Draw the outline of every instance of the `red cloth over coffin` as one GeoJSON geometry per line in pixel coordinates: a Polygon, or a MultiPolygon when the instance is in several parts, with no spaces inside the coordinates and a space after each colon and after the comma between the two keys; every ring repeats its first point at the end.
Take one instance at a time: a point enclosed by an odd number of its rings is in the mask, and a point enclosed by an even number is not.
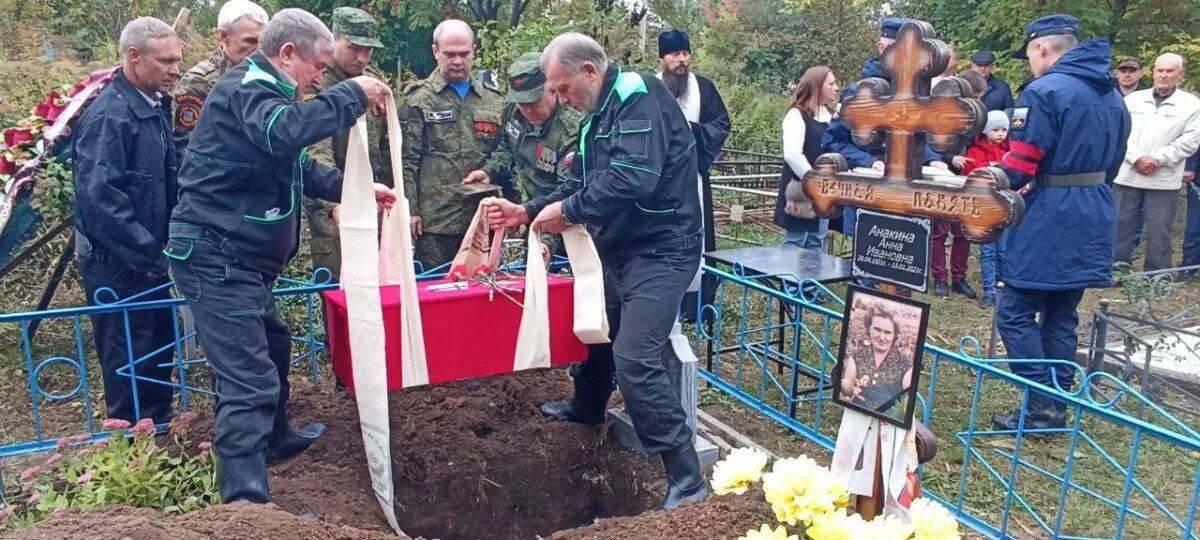
{"type": "MultiPolygon", "coordinates": [[[[467,289],[438,290],[438,286],[455,283],[447,280],[417,282],[430,384],[435,384],[512,372],[518,330],[523,308],[498,291],[490,296],[491,288],[472,282],[467,289]]],[[[573,333],[573,279],[548,275],[551,365],[561,366],[584,360],[587,354],[586,346],[573,333]]],[[[334,373],[353,391],[353,373],[344,290],[324,291],[328,341],[334,373]]],[[[386,345],[388,391],[402,390],[401,370],[400,303],[399,286],[380,287],[386,345]]],[[[524,279],[506,281],[504,293],[519,302],[523,300],[524,279]]]]}

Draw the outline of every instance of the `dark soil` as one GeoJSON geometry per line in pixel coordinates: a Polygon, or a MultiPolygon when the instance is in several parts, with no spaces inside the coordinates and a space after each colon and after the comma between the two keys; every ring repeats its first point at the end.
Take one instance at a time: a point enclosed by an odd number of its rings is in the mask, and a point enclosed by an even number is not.
{"type": "MultiPolygon", "coordinates": [[[[562,371],[540,371],[397,392],[390,397],[392,450],[397,517],[404,531],[412,536],[448,540],[532,540],[545,537],[560,540],[661,540],[665,538],[732,539],[773,518],[758,492],[740,497],[719,497],[672,512],[648,512],[661,500],[664,483],[660,464],[617,446],[604,429],[546,420],[535,407],[544,400],[570,395],[571,383],[562,371]]],[[[131,540],[267,538],[306,540],[394,538],[371,491],[353,397],[343,393],[305,389],[294,391],[290,411],[294,425],[320,420],[330,425],[330,432],[299,457],[270,469],[270,487],[277,506],[227,505],[179,516],[167,516],[145,509],[116,508],[66,514],[29,530],[12,532],[2,538],[56,539],[127,538],[131,540]]],[[[210,421],[202,416],[187,429],[192,444],[211,439],[210,421]]]]}
{"type": "Polygon", "coordinates": [[[271,505],[232,504],[212,507],[188,514],[168,516],[148,509],[118,508],[80,512],[69,512],[31,529],[10,532],[0,537],[7,540],[69,540],[73,539],[128,540],[242,540],[255,538],[297,540],[396,540],[395,536],[372,531],[366,531],[299,517],[271,505]]]}
{"type": "MultiPolygon", "coordinates": [[[[526,540],[593,522],[597,518],[637,514],[654,507],[661,497],[661,466],[617,446],[602,429],[546,420],[535,408],[544,400],[570,395],[571,385],[563,372],[542,371],[409,390],[392,394],[390,402],[392,455],[398,521],[407,534],[445,540],[506,539],[526,540]]],[[[299,515],[314,515],[328,522],[390,532],[371,490],[353,398],[344,394],[300,393],[293,397],[291,409],[294,424],[321,419],[332,427],[329,433],[300,457],[271,469],[270,485],[276,504],[299,515]]]]}
{"type": "Polygon", "coordinates": [[[685,506],[673,511],[657,511],[634,516],[604,520],[593,526],[559,532],[552,535],[549,540],[657,540],[674,539],[707,540],[732,540],[741,536],[751,529],[757,529],[764,523],[776,525],[774,514],[764,499],[762,491],[756,488],[741,496],[711,496],[702,503],[685,506]]]}

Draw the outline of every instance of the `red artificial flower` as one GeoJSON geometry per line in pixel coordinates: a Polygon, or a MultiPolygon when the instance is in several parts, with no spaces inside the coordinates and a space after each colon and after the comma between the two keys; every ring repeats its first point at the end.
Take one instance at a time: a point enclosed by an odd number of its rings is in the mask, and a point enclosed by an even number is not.
{"type": "Polygon", "coordinates": [[[10,128],[3,131],[4,144],[8,148],[13,148],[33,142],[34,137],[32,129],[10,128]]]}
{"type": "Polygon", "coordinates": [[[0,155],[0,174],[7,175],[15,174],[17,167],[10,154],[6,153],[0,155]]]}
{"type": "Polygon", "coordinates": [[[53,123],[61,114],[66,108],[66,104],[62,97],[58,91],[52,91],[43,102],[35,106],[33,114],[44,119],[49,123],[53,123]]]}

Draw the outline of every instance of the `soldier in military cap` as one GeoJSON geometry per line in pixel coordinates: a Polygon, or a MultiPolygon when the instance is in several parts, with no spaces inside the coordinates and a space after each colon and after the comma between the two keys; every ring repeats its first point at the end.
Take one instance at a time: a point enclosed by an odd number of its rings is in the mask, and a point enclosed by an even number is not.
{"type": "MultiPolygon", "coordinates": [[[[557,99],[552,93],[543,92],[546,79],[540,67],[542,53],[530,52],[520,56],[508,69],[509,87],[505,100],[510,104],[506,109],[500,142],[483,167],[468,174],[463,180],[464,184],[479,182],[514,186],[522,201],[531,202],[536,198],[547,196],[562,183],[564,169],[573,157],[577,143],[581,115],[570,108],[559,106],[557,99]]],[[[548,248],[547,253],[557,252],[560,246],[555,236],[546,234],[542,237],[548,248]]]]}
{"type": "Polygon", "coordinates": [[[180,160],[199,117],[204,103],[215,83],[226,71],[240,63],[258,48],[259,37],[269,18],[267,12],[260,6],[248,0],[228,0],[218,13],[218,47],[210,57],[188,70],[173,88],[174,109],[173,116],[173,137],[180,160]]]}
{"type": "Polygon", "coordinates": [[[448,262],[454,257],[469,223],[461,193],[455,190],[469,172],[480,168],[498,144],[504,105],[499,89],[472,78],[470,70],[474,55],[474,36],[470,26],[460,20],[445,20],[434,29],[432,49],[438,66],[426,79],[408,85],[403,92],[405,103],[400,112],[402,117],[405,192],[411,203],[413,236],[416,240],[416,258],[429,268],[448,262]]]}
{"type": "MultiPolygon", "coordinates": [[[[313,89],[319,93],[344,81],[364,74],[383,81],[383,75],[370,64],[375,49],[383,46],[378,37],[377,24],[371,15],[360,9],[349,7],[339,7],[334,10],[331,30],[335,38],[333,61],[325,69],[323,82],[313,89]]],[[[334,281],[339,278],[341,257],[338,229],[333,217],[333,210],[337,204],[314,198],[305,198],[305,209],[311,233],[311,254],[314,269],[326,268],[334,281]]],[[[385,118],[382,109],[367,111],[369,153],[375,182],[392,187],[393,183],[387,144],[385,118]]],[[[348,129],[315,146],[310,153],[316,160],[344,171],[349,134],[348,129]]]]}

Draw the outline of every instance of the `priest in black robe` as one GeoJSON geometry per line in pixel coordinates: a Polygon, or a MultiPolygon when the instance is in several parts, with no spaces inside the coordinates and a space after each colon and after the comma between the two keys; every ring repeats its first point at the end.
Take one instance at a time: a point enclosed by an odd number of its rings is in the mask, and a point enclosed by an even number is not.
{"type": "MultiPolygon", "coordinates": [[[[675,97],[689,122],[696,142],[699,176],[697,185],[703,205],[704,235],[704,252],[716,250],[716,239],[710,173],[712,165],[720,154],[731,129],[731,122],[724,103],[713,82],[706,78],[692,73],[690,69],[692,63],[690,41],[687,33],[677,30],[660,33],[658,40],[661,70],[658,75],[675,97]]],[[[702,285],[698,274],[683,301],[682,312],[685,320],[693,320],[696,311],[697,289],[702,285]]],[[[704,303],[711,303],[715,290],[715,280],[705,278],[703,283],[704,303]]]]}

